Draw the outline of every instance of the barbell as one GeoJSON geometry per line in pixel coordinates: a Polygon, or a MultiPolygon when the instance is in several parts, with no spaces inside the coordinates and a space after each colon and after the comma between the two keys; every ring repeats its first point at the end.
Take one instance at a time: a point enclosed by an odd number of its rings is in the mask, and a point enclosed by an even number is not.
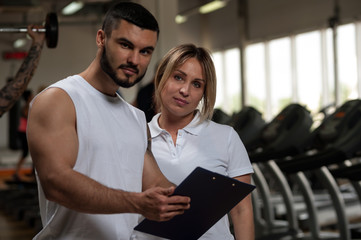
{"type": "MultiPolygon", "coordinates": [[[[50,48],[54,48],[57,46],[58,38],[58,21],[56,13],[52,12],[46,15],[45,24],[44,23],[44,28],[36,29],[31,29],[34,31],[41,32],[45,32],[46,43],[49,49],[50,48]]],[[[27,28],[18,28],[12,27],[14,28],[0,28],[0,33],[22,33],[27,32],[27,28]]]]}

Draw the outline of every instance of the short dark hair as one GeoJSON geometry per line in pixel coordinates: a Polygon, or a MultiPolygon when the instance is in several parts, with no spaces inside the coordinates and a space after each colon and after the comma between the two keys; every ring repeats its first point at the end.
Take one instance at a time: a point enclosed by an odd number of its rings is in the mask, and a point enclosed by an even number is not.
{"type": "Polygon", "coordinates": [[[158,23],[154,16],[145,8],[141,5],[133,2],[119,2],[111,7],[107,12],[104,19],[102,28],[107,36],[110,36],[113,29],[117,28],[119,23],[121,19],[125,20],[143,29],[153,30],[157,32],[157,36],[159,36],[159,28],[158,23]]]}
{"type": "Polygon", "coordinates": [[[26,101],[28,101],[30,97],[32,94],[32,90],[28,89],[24,91],[22,95],[22,98],[26,101]]]}

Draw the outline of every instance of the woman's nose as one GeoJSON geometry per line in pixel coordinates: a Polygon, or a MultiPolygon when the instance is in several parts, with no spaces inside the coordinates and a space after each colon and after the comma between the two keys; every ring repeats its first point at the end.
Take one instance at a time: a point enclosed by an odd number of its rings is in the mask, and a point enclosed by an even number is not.
{"type": "Polygon", "coordinates": [[[180,89],[180,93],[184,96],[188,96],[189,94],[189,84],[183,84],[180,89]]]}

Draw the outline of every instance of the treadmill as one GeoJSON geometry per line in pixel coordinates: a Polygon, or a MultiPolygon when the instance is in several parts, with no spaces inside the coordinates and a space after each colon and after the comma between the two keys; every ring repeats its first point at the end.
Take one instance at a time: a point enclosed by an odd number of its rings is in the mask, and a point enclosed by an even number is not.
{"type": "Polygon", "coordinates": [[[295,155],[303,152],[309,140],[311,126],[313,122],[310,113],[306,108],[299,104],[294,103],[287,106],[269,123],[261,130],[258,141],[258,145],[254,145],[249,154],[254,170],[253,178],[257,187],[263,206],[264,227],[261,233],[262,237],[257,239],[279,239],[285,236],[290,236],[294,239],[299,239],[305,237],[298,225],[297,214],[294,205],[293,195],[287,180],[280,171],[274,161],[277,158],[295,155]],[[275,175],[272,178],[280,188],[280,194],[288,201],[284,201],[286,209],[286,221],[275,218],[274,209],[274,205],[272,202],[272,196],[268,181],[264,175],[268,173],[275,175]]]}
{"type": "Polygon", "coordinates": [[[350,228],[345,211],[346,206],[340,190],[336,182],[329,169],[331,165],[345,166],[350,158],[359,156],[361,149],[361,99],[354,99],[346,102],[327,118],[324,121],[311,135],[311,148],[304,153],[290,158],[284,158],[276,160],[276,163],[283,173],[293,178],[299,185],[308,210],[310,225],[310,229],[313,239],[339,239],[346,240],[351,239],[350,228]],[[322,233],[318,223],[317,212],[317,208],[315,204],[315,198],[309,181],[305,175],[305,172],[312,172],[328,191],[335,209],[338,221],[337,223],[339,232],[338,236],[333,236],[322,233]]]}
{"type": "MultiPolygon", "coordinates": [[[[247,151],[249,151],[259,145],[260,134],[266,123],[261,114],[258,110],[251,106],[247,106],[242,108],[239,112],[234,114],[231,121],[229,123],[235,130],[238,134],[242,141],[247,151]]],[[[255,229],[256,237],[262,233],[266,227],[266,223],[263,219],[261,211],[262,206],[258,200],[260,198],[256,188],[256,190],[252,192],[252,200],[254,216],[255,229]]],[[[254,185],[254,176],[253,174],[252,179],[254,185]]],[[[231,230],[233,231],[232,226],[231,224],[231,230]]]]}

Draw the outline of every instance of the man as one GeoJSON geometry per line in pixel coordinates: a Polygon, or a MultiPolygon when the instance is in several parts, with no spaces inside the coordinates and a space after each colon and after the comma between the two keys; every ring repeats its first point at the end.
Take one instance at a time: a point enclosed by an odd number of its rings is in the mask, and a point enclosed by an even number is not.
{"type": "Polygon", "coordinates": [[[29,25],[27,28],[27,32],[32,39],[32,43],[29,51],[27,56],[24,60],[22,64],[15,77],[10,80],[0,91],[0,117],[12,107],[22,95],[31,79],[36,69],[39,62],[42,49],[44,44],[45,38],[45,33],[43,33],[32,31],[33,28],[42,28],[41,26],[29,25]]]}
{"type": "Polygon", "coordinates": [[[28,123],[28,135],[29,147],[36,171],[39,184],[39,198],[41,215],[44,228],[34,239],[129,239],[138,219],[137,213],[156,221],[168,220],[188,209],[190,201],[189,197],[171,196],[175,188],[161,173],[150,150],[150,140],[144,113],[129,104],[119,97],[116,92],[119,87],[130,87],[141,80],[145,73],[158,39],[158,24],[154,17],[143,6],[130,2],[122,2],[113,6],[106,14],[102,29],[97,31],[96,40],[98,50],[95,58],[85,71],[56,83],[35,98],[30,111],[28,123]]]}

